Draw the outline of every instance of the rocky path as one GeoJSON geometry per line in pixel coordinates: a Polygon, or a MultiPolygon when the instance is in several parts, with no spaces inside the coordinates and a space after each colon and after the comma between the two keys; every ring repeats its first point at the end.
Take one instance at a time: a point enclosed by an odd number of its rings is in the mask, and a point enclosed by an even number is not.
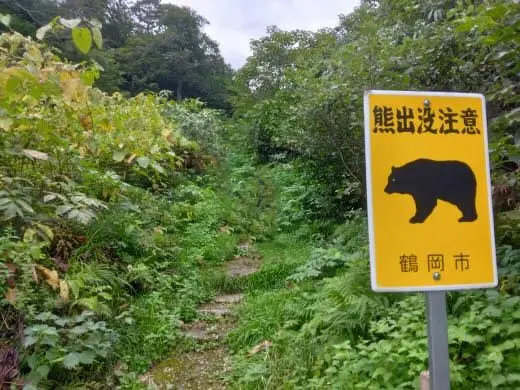
{"type": "MultiPolygon", "coordinates": [[[[194,341],[197,346],[192,350],[179,354],[158,364],[150,371],[141,377],[141,381],[145,383],[150,390],[161,390],[165,389],[180,390],[196,389],[201,390],[222,390],[227,388],[223,377],[230,369],[230,357],[224,344],[225,337],[235,326],[236,320],[234,311],[243,299],[244,294],[229,294],[225,295],[218,295],[211,301],[198,306],[199,320],[189,323],[183,324],[182,329],[184,336],[194,341]]],[[[228,278],[241,278],[256,272],[260,269],[261,258],[249,248],[248,244],[240,244],[239,249],[243,252],[247,252],[248,256],[238,256],[234,259],[225,263],[224,268],[228,278]]]]}

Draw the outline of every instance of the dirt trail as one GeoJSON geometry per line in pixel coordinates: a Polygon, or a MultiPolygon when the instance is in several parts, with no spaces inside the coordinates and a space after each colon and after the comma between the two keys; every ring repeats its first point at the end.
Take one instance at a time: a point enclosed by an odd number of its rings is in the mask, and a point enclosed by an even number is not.
{"type": "MultiPolygon", "coordinates": [[[[177,354],[173,357],[161,362],[140,378],[142,382],[147,383],[148,389],[167,390],[186,390],[190,389],[205,390],[223,390],[227,388],[222,376],[230,371],[230,357],[224,343],[225,336],[235,327],[236,321],[234,310],[242,301],[244,294],[217,295],[212,301],[200,305],[197,310],[201,319],[183,325],[182,330],[185,337],[190,338],[198,344],[196,349],[177,354]]],[[[224,268],[228,277],[237,278],[246,276],[258,271],[261,264],[261,259],[246,242],[239,245],[240,252],[249,254],[245,256],[237,256],[232,260],[225,263],[224,268]]]]}

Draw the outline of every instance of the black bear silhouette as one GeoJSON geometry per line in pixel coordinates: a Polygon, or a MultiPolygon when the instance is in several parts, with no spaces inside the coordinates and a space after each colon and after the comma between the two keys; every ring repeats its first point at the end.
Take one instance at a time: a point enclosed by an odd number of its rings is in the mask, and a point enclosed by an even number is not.
{"type": "Polygon", "coordinates": [[[462,222],[471,222],[476,220],[478,216],[475,208],[476,186],[476,179],[473,171],[466,163],[454,160],[448,161],[438,161],[427,159],[418,159],[397,167],[392,167],[385,190],[388,194],[398,193],[411,195],[414,199],[416,207],[416,214],[410,219],[410,223],[423,223],[435,208],[439,199],[455,205],[462,213],[462,217],[457,221],[462,222]]]}

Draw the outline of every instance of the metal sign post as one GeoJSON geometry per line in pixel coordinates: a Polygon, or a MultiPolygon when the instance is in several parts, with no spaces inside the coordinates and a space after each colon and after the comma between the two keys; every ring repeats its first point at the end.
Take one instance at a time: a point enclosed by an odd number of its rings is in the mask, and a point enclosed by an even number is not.
{"type": "Polygon", "coordinates": [[[428,335],[429,363],[430,390],[450,390],[449,356],[448,349],[448,327],[446,305],[446,293],[443,291],[432,291],[426,293],[426,311],[428,335]]]}

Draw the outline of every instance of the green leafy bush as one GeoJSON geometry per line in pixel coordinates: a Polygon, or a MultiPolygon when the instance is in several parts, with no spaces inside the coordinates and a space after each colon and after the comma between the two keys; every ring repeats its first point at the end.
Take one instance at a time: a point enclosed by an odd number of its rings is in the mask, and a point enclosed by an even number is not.
{"type": "Polygon", "coordinates": [[[119,335],[119,341],[115,348],[115,352],[131,371],[141,372],[147,369],[152,362],[170,352],[179,340],[179,322],[180,316],[178,308],[171,304],[171,297],[161,292],[152,292],[136,300],[116,318],[117,322],[113,324],[115,330],[119,335]]]}
{"type": "Polygon", "coordinates": [[[25,361],[29,369],[26,378],[33,387],[37,389],[41,381],[61,379],[63,367],[68,370],[78,369],[83,365],[91,365],[98,359],[105,359],[110,352],[115,340],[115,333],[107,327],[105,322],[95,321],[93,313],[86,311],[78,315],[72,316],[58,316],[48,312],[39,313],[31,321],[29,326],[25,328],[23,344],[25,356],[25,361]]]}

